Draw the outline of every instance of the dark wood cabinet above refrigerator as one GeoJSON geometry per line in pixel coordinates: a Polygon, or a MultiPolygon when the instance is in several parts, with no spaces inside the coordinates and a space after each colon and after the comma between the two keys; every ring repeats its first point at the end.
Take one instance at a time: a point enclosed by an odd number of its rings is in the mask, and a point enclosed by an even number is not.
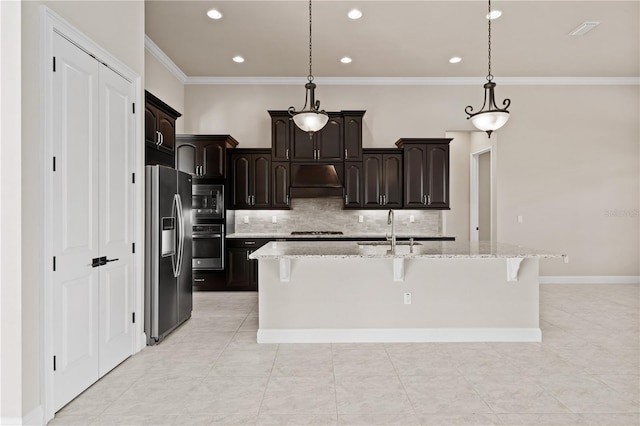
{"type": "Polygon", "coordinates": [[[182,115],[180,113],[149,92],[145,91],[145,165],[152,165],[159,164],[174,168],[174,157],[176,130],[176,120],[182,115]]]}
{"type": "Polygon", "coordinates": [[[231,135],[190,135],[182,134],[176,136],[175,163],[176,169],[189,173],[196,178],[223,179],[227,178],[227,170],[226,155],[227,149],[236,147],[238,143],[231,135]]]}

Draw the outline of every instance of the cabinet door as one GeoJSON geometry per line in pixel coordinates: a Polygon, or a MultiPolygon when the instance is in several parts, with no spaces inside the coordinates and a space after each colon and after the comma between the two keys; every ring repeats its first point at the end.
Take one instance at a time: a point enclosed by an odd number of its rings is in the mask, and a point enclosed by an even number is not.
{"type": "Polygon", "coordinates": [[[257,280],[256,265],[257,261],[251,260],[248,257],[252,251],[251,249],[241,248],[227,248],[226,274],[227,278],[226,283],[227,290],[244,291],[253,291],[257,290],[257,280]]]}
{"type": "Polygon", "coordinates": [[[324,161],[343,161],[344,157],[343,146],[342,118],[330,118],[326,125],[321,131],[317,133],[317,137],[316,146],[318,159],[324,161]]]}
{"type": "Polygon", "coordinates": [[[403,182],[403,169],[402,154],[384,154],[382,157],[382,184],[383,204],[385,208],[402,208],[403,204],[402,202],[403,182]]]}
{"type": "Polygon", "coordinates": [[[276,208],[289,209],[290,197],[289,191],[290,187],[290,166],[288,162],[280,162],[278,163],[273,163],[272,168],[272,189],[271,193],[272,201],[272,207],[276,208]]]}
{"type": "Polygon", "coordinates": [[[250,208],[250,197],[252,193],[251,181],[253,177],[251,171],[252,160],[250,154],[236,154],[231,156],[231,169],[232,180],[230,201],[233,208],[238,209],[245,209],[250,208]]]}
{"type": "Polygon", "coordinates": [[[424,208],[426,203],[425,201],[426,193],[425,189],[426,179],[426,145],[415,145],[405,148],[404,167],[404,184],[405,188],[404,195],[404,207],[424,208]]]}
{"type": "Polygon", "coordinates": [[[362,117],[353,117],[345,116],[344,121],[344,137],[345,161],[358,161],[362,159],[362,117]]]}
{"type": "Polygon", "coordinates": [[[154,107],[150,105],[145,105],[145,141],[147,146],[153,148],[157,148],[158,139],[157,128],[158,115],[159,111],[154,107]]]}
{"type": "Polygon", "coordinates": [[[161,134],[161,138],[159,147],[161,150],[173,153],[175,146],[175,120],[171,117],[163,112],[158,110],[158,130],[161,134]]]}
{"type": "Polygon", "coordinates": [[[291,145],[291,159],[294,161],[314,161],[316,157],[316,145],[315,147],[316,136],[310,137],[308,133],[301,130],[296,126],[292,125],[293,140],[291,145]]]}
{"type": "Polygon", "coordinates": [[[427,182],[426,186],[427,202],[427,207],[438,208],[449,208],[449,144],[429,144],[427,147],[426,157],[427,171],[427,182]]]}
{"type": "Polygon", "coordinates": [[[264,154],[252,154],[253,178],[253,200],[252,207],[259,208],[271,208],[271,199],[270,195],[271,187],[271,164],[270,153],[266,153],[264,154]]]}
{"type": "Polygon", "coordinates": [[[196,155],[197,149],[195,145],[188,143],[178,143],[176,149],[176,160],[175,165],[176,169],[192,175],[196,177],[197,153],[196,155]]]}
{"type": "Polygon", "coordinates": [[[382,155],[378,154],[365,154],[363,158],[363,208],[377,208],[382,207],[382,173],[383,169],[382,164],[382,155]]]}
{"type": "Polygon", "coordinates": [[[344,183],[345,191],[345,207],[361,208],[363,204],[362,197],[363,181],[362,162],[347,162],[345,165],[344,183]]]}
{"type": "Polygon", "coordinates": [[[201,177],[214,178],[223,178],[226,176],[225,169],[225,148],[222,142],[202,142],[200,145],[200,158],[201,156],[200,165],[202,166],[201,173],[201,177]]]}
{"type": "Polygon", "coordinates": [[[287,117],[272,117],[272,161],[289,161],[290,157],[290,119],[287,117]]]}

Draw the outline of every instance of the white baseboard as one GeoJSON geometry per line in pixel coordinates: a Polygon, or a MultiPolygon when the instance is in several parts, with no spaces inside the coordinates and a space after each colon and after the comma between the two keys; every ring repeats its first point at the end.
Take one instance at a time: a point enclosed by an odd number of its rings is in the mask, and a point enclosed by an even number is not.
{"type": "Polygon", "coordinates": [[[0,425],[5,425],[36,426],[41,426],[44,424],[43,417],[43,411],[42,406],[38,406],[29,413],[22,418],[18,417],[4,417],[0,418],[0,425]]]}
{"type": "Polygon", "coordinates": [[[257,335],[257,343],[390,343],[413,342],[540,342],[542,337],[541,330],[537,328],[412,328],[408,329],[259,329],[257,335]]]}
{"type": "Polygon", "coordinates": [[[640,284],[640,276],[539,276],[539,284],[640,284]]]}

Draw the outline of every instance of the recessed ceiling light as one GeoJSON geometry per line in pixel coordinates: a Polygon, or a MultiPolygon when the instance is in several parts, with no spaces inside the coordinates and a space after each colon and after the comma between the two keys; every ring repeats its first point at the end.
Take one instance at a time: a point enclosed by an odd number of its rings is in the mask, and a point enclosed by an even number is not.
{"type": "Polygon", "coordinates": [[[241,56],[235,56],[232,58],[234,62],[238,63],[242,63],[246,60],[241,56]]]}
{"type": "Polygon", "coordinates": [[[363,14],[360,10],[356,9],[352,9],[352,10],[348,12],[348,17],[353,20],[356,20],[361,18],[363,14]]]}
{"type": "Polygon", "coordinates": [[[207,16],[212,19],[217,20],[222,18],[222,13],[215,9],[212,9],[207,12],[207,16]]]}
{"type": "Polygon", "coordinates": [[[346,64],[348,64],[352,62],[352,58],[348,57],[344,57],[340,59],[341,63],[346,64]]]}
{"type": "Polygon", "coordinates": [[[491,20],[499,18],[502,14],[503,13],[499,10],[492,10],[491,12],[486,15],[486,18],[491,20]]]}
{"type": "Polygon", "coordinates": [[[462,58],[458,57],[453,57],[449,59],[449,62],[453,64],[458,63],[462,61],[462,58]]]}

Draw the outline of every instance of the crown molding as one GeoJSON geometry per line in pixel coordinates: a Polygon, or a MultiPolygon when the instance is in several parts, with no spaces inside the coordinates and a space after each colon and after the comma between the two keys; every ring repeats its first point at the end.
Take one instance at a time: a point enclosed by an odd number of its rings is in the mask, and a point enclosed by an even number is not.
{"type": "Polygon", "coordinates": [[[167,56],[145,33],[145,49],[155,57],[163,66],[183,84],[187,84],[189,77],[167,56]]]}
{"type": "MultiPolygon", "coordinates": [[[[339,86],[343,85],[352,86],[472,86],[481,85],[486,82],[486,77],[315,77],[314,82],[326,86],[339,86]]],[[[611,85],[618,86],[640,86],[640,77],[503,77],[494,79],[499,85],[530,86],[551,86],[555,85],[568,86],[607,86],[611,85]]],[[[190,85],[304,85],[308,79],[300,77],[187,77],[185,84],[190,85]]]]}

